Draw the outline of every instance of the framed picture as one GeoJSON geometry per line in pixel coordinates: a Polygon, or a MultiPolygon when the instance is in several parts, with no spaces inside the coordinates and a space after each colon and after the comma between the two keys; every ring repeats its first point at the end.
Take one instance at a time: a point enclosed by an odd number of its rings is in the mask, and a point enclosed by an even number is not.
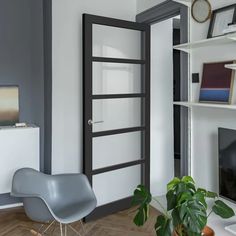
{"type": "Polygon", "coordinates": [[[0,126],[11,126],[17,124],[15,123],[19,123],[19,87],[17,86],[0,86],[0,126]]]}
{"type": "Polygon", "coordinates": [[[228,25],[233,23],[236,22],[236,4],[234,4],[232,5],[218,9],[213,11],[211,20],[208,33],[208,37],[206,38],[210,38],[217,37],[223,35],[223,30],[225,30],[228,26],[228,25]]]}
{"type": "Polygon", "coordinates": [[[226,62],[206,63],[203,66],[203,71],[200,92],[199,102],[218,103],[227,104],[231,104],[232,92],[234,79],[235,71],[230,69],[225,68],[226,63],[227,64],[231,64],[236,63],[236,61],[224,61],[226,62]]]}

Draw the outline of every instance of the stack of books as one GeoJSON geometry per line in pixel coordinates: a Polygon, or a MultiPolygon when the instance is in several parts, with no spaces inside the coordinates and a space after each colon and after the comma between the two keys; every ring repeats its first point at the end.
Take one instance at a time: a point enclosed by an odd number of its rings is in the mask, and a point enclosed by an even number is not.
{"type": "Polygon", "coordinates": [[[236,32],[236,22],[232,23],[227,25],[229,26],[227,28],[223,30],[223,34],[227,34],[236,32]]]}

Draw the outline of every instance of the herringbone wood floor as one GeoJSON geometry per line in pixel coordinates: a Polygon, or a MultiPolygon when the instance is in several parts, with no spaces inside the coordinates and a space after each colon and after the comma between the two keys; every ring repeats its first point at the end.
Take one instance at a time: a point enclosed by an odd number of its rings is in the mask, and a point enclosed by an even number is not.
{"type": "MultiPolygon", "coordinates": [[[[85,228],[87,233],[86,236],[155,236],[153,229],[158,212],[152,208],[150,211],[150,219],[144,227],[140,228],[136,227],[132,222],[134,214],[134,209],[127,210],[122,212],[105,217],[96,221],[85,224],[85,228]]],[[[40,225],[29,220],[25,214],[22,208],[17,208],[9,210],[0,210],[0,236],[30,236],[34,235],[29,231],[32,229],[39,229],[40,225]]],[[[52,231],[45,234],[53,236],[59,235],[59,226],[57,225],[55,229],[52,226],[52,231]]],[[[72,225],[82,234],[83,232],[81,228],[79,223],[72,225]]],[[[68,230],[68,236],[76,235],[72,231],[68,230]]]]}

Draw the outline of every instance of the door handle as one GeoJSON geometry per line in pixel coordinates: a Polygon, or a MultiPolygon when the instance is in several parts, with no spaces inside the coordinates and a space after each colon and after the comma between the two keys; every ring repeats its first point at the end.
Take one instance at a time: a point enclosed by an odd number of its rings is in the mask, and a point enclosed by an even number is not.
{"type": "Polygon", "coordinates": [[[88,125],[90,125],[90,126],[94,124],[97,124],[104,123],[104,121],[92,121],[91,119],[89,120],[88,121],[88,125]]]}

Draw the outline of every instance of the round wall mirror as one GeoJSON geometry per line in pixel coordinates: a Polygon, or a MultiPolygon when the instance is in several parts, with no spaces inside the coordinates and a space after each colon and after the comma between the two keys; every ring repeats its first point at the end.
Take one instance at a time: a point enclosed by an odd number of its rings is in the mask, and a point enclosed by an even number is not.
{"type": "Polygon", "coordinates": [[[191,10],[193,19],[199,23],[203,23],[205,22],[211,17],[212,9],[210,2],[207,0],[194,0],[193,4],[192,2],[192,6],[191,10]]]}

